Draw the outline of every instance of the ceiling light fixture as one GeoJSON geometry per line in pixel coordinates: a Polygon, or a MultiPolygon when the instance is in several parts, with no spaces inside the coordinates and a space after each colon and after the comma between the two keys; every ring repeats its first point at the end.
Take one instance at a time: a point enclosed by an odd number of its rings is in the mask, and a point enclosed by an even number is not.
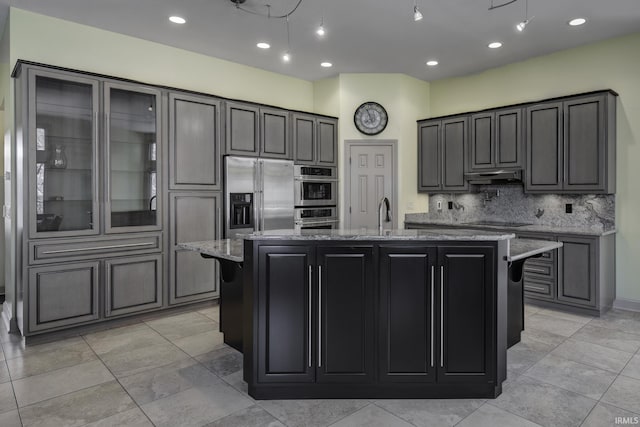
{"type": "Polygon", "coordinates": [[[328,68],[332,67],[334,65],[330,62],[323,62],[319,65],[321,65],[321,67],[328,68]]]}
{"type": "Polygon", "coordinates": [[[417,4],[417,0],[414,0],[414,11],[413,18],[414,16],[414,21],[419,21],[423,19],[423,15],[420,11],[417,4]]]}
{"type": "Polygon", "coordinates": [[[269,49],[271,47],[269,43],[263,42],[258,42],[256,46],[261,49],[269,49]]]}
{"type": "Polygon", "coordinates": [[[183,18],[179,16],[170,16],[169,19],[172,22],[178,24],[182,24],[186,23],[186,19],[183,18]]]}
{"type": "Polygon", "coordinates": [[[290,33],[289,18],[287,15],[286,22],[287,43],[287,51],[283,54],[282,58],[284,62],[288,63],[291,59],[291,55],[290,50],[291,50],[290,39],[290,33]]]}
{"type": "Polygon", "coordinates": [[[525,19],[516,25],[516,30],[520,32],[523,32],[525,28],[533,18],[534,17],[529,18],[528,13],[528,0],[525,0],[525,19]]]}
{"type": "Polygon", "coordinates": [[[586,19],[584,18],[577,18],[573,19],[568,22],[568,25],[573,26],[578,26],[582,25],[586,23],[586,19]]]}
{"type": "Polygon", "coordinates": [[[430,60],[426,62],[426,65],[431,67],[435,66],[439,64],[438,61],[434,60],[430,60]]]}
{"type": "Polygon", "coordinates": [[[321,20],[321,22],[319,26],[316,31],[316,34],[321,37],[323,37],[326,33],[324,26],[324,17],[322,17],[321,20]]]}
{"type": "Polygon", "coordinates": [[[488,44],[488,47],[492,49],[496,49],[502,47],[502,43],[500,42],[492,42],[488,44]]]}
{"type": "Polygon", "coordinates": [[[283,61],[289,63],[291,59],[291,56],[289,51],[287,51],[283,54],[282,59],[283,61]]]}

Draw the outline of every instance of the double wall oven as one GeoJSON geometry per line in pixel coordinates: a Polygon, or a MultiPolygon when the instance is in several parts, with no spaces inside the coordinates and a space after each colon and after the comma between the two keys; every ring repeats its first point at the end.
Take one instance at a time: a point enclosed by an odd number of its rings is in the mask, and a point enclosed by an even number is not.
{"type": "Polygon", "coordinates": [[[296,165],[294,169],[295,224],[295,229],[331,229],[338,228],[339,221],[337,211],[338,183],[336,167],[327,167],[296,165]]]}

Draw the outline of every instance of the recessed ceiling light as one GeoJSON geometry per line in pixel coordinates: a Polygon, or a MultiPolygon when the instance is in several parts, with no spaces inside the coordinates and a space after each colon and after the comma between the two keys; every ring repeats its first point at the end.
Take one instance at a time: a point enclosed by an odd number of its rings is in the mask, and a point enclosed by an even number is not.
{"type": "Polygon", "coordinates": [[[502,43],[500,42],[493,42],[489,44],[488,43],[488,47],[492,49],[496,49],[502,47],[502,43]]]}
{"type": "Polygon", "coordinates": [[[330,62],[322,62],[320,65],[325,68],[333,67],[331,66],[334,65],[330,62]]]}
{"type": "Polygon", "coordinates": [[[271,47],[269,43],[263,42],[258,42],[256,46],[261,49],[269,49],[271,47]]]}
{"type": "Polygon", "coordinates": [[[439,64],[438,61],[434,60],[429,60],[431,61],[427,61],[426,64],[428,66],[435,66],[439,64]]]}
{"type": "Polygon", "coordinates": [[[186,19],[183,18],[179,16],[170,16],[169,19],[172,22],[178,24],[182,24],[186,23],[186,19]]]}
{"type": "Polygon", "coordinates": [[[584,18],[576,18],[571,20],[567,23],[571,26],[578,26],[582,25],[586,23],[586,19],[584,18]]]}

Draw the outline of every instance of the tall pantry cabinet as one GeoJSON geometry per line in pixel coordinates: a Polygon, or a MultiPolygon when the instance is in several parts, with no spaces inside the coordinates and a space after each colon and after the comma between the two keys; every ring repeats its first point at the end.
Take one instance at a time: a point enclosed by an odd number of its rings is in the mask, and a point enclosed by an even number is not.
{"type": "Polygon", "coordinates": [[[25,336],[46,332],[217,296],[217,273],[215,264],[178,251],[174,246],[180,241],[218,238],[220,227],[220,196],[219,101],[202,100],[150,86],[19,62],[15,70],[16,114],[15,169],[9,179],[13,180],[15,213],[12,226],[16,292],[12,302],[18,328],[25,336]],[[191,128],[203,130],[204,135],[190,135],[191,128]],[[175,281],[176,272],[184,272],[185,280],[175,281]]]}

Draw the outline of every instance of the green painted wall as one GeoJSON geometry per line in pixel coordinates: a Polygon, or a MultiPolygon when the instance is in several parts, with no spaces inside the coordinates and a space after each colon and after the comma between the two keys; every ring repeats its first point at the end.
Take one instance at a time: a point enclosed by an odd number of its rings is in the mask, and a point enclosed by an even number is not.
{"type": "Polygon", "coordinates": [[[432,81],[430,102],[431,116],[437,116],[601,89],[611,88],[620,94],[617,107],[617,179],[616,210],[617,242],[616,249],[617,297],[640,302],[640,222],[640,194],[638,187],[640,176],[640,33],[635,34],[527,60],[466,77],[432,81]]]}
{"type": "Polygon", "coordinates": [[[174,87],[305,111],[313,111],[313,86],[311,82],[259,69],[132,37],[92,27],[37,14],[12,7],[10,11],[11,35],[10,63],[14,65],[16,60],[22,59],[156,84],[174,87]]]}

